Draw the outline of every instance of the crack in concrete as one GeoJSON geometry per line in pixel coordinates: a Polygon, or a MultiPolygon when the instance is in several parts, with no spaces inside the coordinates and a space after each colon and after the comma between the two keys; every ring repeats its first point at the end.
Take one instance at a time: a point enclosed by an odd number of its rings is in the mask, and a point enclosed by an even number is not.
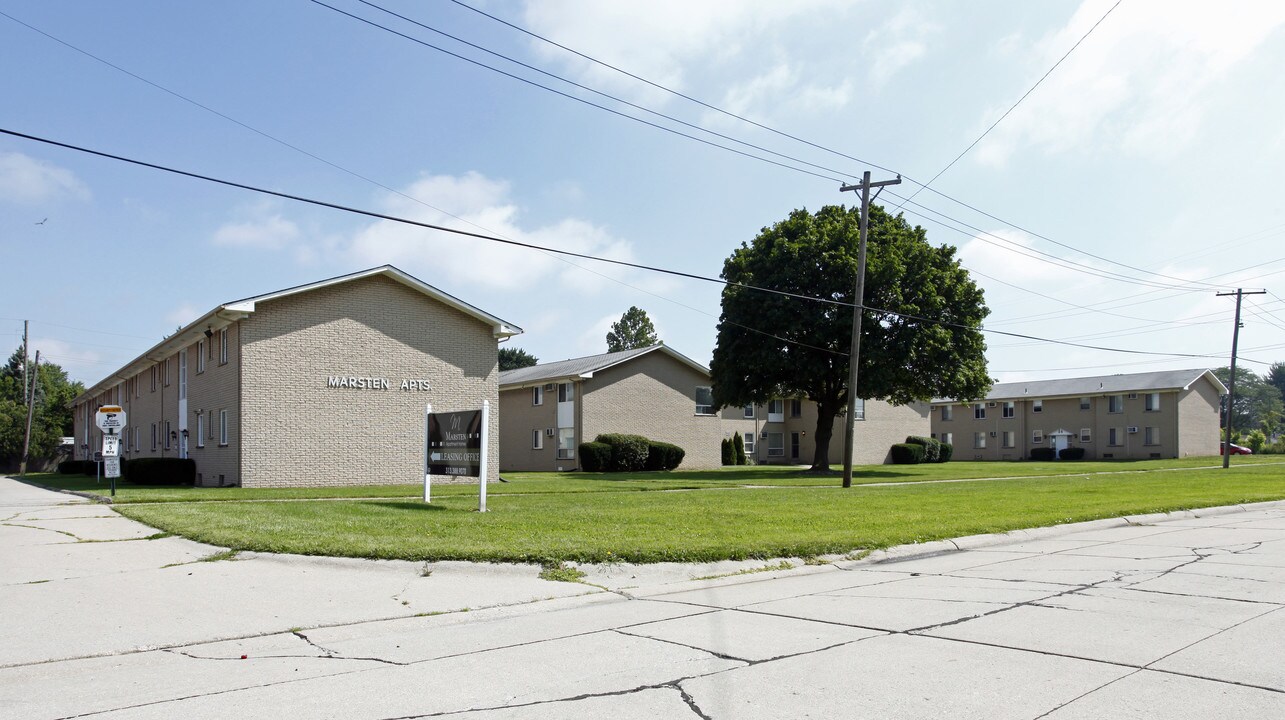
{"type": "Polygon", "coordinates": [[[703,711],[695,700],[679,683],[675,683],[672,687],[680,693],[680,697],[683,701],[697,716],[703,720],[713,720],[712,716],[709,715],[703,711]]]}
{"type": "Polygon", "coordinates": [[[960,618],[950,621],[907,630],[905,634],[920,634],[928,631],[959,624],[983,617],[987,617],[1006,612],[1022,607],[1035,606],[1040,603],[1078,593],[1095,588],[1105,583],[1119,581],[1124,574],[1117,572],[1115,577],[1077,586],[1045,597],[1019,602],[991,611],[968,617],[960,618]]]}
{"type": "Polygon", "coordinates": [[[308,637],[302,631],[291,631],[292,635],[302,640],[312,647],[317,649],[322,652],[325,659],[347,660],[360,661],[368,661],[382,663],[397,666],[406,666],[413,663],[400,662],[377,657],[363,657],[342,655],[337,651],[325,647],[318,644],[308,637]]]}
{"type": "Polygon", "coordinates": [[[30,525],[26,525],[19,523],[5,522],[0,524],[5,526],[39,530],[61,534],[72,538],[78,542],[89,542],[71,533],[66,531],[30,525]]]}

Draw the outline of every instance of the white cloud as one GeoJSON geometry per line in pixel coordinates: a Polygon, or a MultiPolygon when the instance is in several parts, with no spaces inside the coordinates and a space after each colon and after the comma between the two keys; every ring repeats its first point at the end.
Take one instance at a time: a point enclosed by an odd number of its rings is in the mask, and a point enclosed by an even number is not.
{"type": "MultiPolygon", "coordinates": [[[[1285,22],[1285,3],[1211,3],[1200,0],[1175,0],[1163,3],[1134,2],[1121,4],[1047,80],[977,148],[977,160],[997,166],[1024,148],[1033,147],[1056,153],[1093,147],[1102,151],[1123,150],[1138,155],[1167,156],[1180,152],[1198,135],[1205,111],[1201,99],[1285,22]]],[[[1111,6],[1111,0],[1085,0],[1065,27],[1029,44],[1023,65],[1042,72],[1072,47],[1111,6]]],[[[992,124],[1016,99],[1009,98],[991,107],[970,135],[992,124]]]]}
{"type": "Polygon", "coordinates": [[[299,228],[295,223],[277,214],[241,222],[228,223],[217,229],[213,237],[214,244],[222,246],[243,247],[277,250],[293,244],[300,236],[299,228]]]}
{"type": "Polygon", "coordinates": [[[877,88],[882,87],[899,71],[924,55],[928,49],[927,40],[939,31],[939,26],[923,18],[915,8],[906,6],[885,24],[868,32],[863,44],[870,67],[869,74],[872,84],[877,88]]]}
{"type": "Polygon", "coordinates": [[[65,197],[81,200],[88,199],[90,195],[89,190],[71,171],[17,152],[0,153],[0,198],[20,204],[37,204],[65,197]]]}
{"type": "Polygon", "coordinates": [[[30,344],[32,351],[40,350],[42,363],[51,362],[60,366],[73,379],[79,379],[88,383],[95,382],[113,368],[118,361],[114,358],[104,359],[102,354],[83,345],[70,343],[60,340],[49,338],[32,337],[30,344]]]}
{"type": "MultiPolygon", "coordinates": [[[[584,259],[560,257],[554,254],[387,221],[376,221],[334,248],[344,259],[362,265],[394,264],[422,277],[448,278],[452,287],[475,285],[495,290],[516,291],[546,286],[551,296],[568,292],[593,293],[612,283],[611,278],[652,289],[666,287],[662,281],[640,277],[637,272],[584,259]]],[[[526,228],[520,224],[520,208],[511,201],[509,184],[473,173],[457,176],[426,176],[401,191],[403,195],[387,195],[381,203],[389,214],[421,222],[510,239],[519,242],[625,261],[635,261],[631,244],[584,220],[569,217],[542,227],[526,228]]]]}
{"type": "Polygon", "coordinates": [[[200,316],[201,310],[190,303],[182,303],[167,314],[166,319],[168,323],[175,324],[181,327],[186,325],[200,316]]]}

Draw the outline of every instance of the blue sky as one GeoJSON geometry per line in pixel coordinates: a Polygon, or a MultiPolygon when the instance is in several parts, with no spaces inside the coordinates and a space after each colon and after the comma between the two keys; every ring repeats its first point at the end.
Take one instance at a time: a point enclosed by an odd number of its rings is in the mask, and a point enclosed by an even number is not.
{"type": "MultiPolygon", "coordinates": [[[[0,127],[300,195],[572,250],[716,277],[730,251],[794,209],[855,201],[834,182],[711,148],[531,87],[342,16],[313,2],[103,3],[10,0],[1,4],[0,127]],[[14,19],[255,129],[249,129],[39,34],[14,19]]],[[[1278,190],[1285,161],[1285,4],[1269,0],[1221,3],[1126,0],[983,141],[932,185],[1002,222],[925,191],[915,201],[975,228],[957,232],[910,214],[934,242],[955,245],[987,295],[993,329],[1135,350],[1220,356],[1206,359],[1121,354],[989,336],[988,365],[1000,381],[1226,364],[1234,303],[1214,292],[1242,285],[1271,291],[1246,301],[1242,356],[1267,363],[1285,357],[1285,217],[1278,190]],[[1074,271],[1029,257],[1034,251],[1084,266],[1074,271]]],[[[9,137],[0,137],[0,238],[5,268],[0,339],[17,348],[24,318],[32,321],[33,347],[90,384],[221,302],[388,263],[526,329],[513,343],[548,361],[604,351],[607,326],[632,304],[648,310],[666,343],[706,364],[713,349],[719,293],[713,285],[514,249],[259,196],[9,137]]],[[[477,7],[639,75],[799,137],[923,181],[937,173],[1011,106],[1114,5],[1110,2],[662,2],[477,1],[477,7]]],[[[857,177],[870,166],[795,143],[610,72],[444,0],[378,4],[502,54],[712,130],[857,177]]],[[[350,0],[327,3],[524,76],[540,77],[350,0]]]]}

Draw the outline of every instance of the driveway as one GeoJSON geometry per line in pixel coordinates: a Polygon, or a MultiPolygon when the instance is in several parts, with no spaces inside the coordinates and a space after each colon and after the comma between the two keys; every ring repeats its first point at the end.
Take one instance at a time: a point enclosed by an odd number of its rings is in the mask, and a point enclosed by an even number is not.
{"type": "Polygon", "coordinates": [[[17,718],[541,718],[1117,718],[1205,718],[1285,717],[1285,504],[1275,503],[1095,523],[895,549],[863,560],[701,579],[766,563],[588,567],[590,585],[540,580],[532,566],[389,562],[229,553],[154,531],[117,515],[107,507],[0,478],[0,715],[17,718]]]}

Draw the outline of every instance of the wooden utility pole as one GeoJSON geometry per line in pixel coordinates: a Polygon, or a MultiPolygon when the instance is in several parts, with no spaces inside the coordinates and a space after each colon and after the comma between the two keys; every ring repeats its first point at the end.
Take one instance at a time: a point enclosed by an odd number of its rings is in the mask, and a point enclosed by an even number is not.
{"type": "Polygon", "coordinates": [[[861,190],[860,229],[859,233],[858,266],[854,295],[853,324],[849,364],[848,401],[845,434],[843,488],[850,488],[852,483],[852,473],[855,433],[855,412],[858,389],[858,373],[862,316],[864,308],[864,279],[866,268],[868,221],[871,187],[880,188],[901,183],[900,174],[896,179],[871,183],[871,171],[864,171],[861,184],[841,186],[840,192],[861,190]]]}
{"type": "Polygon", "coordinates": [[[1229,467],[1231,451],[1231,443],[1233,420],[1233,407],[1235,395],[1236,368],[1239,330],[1241,326],[1241,307],[1243,295],[1252,295],[1265,294],[1266,290],[1248,291],[1239,288],[1234,292],[1217,293],[1217,297],[1236,295],[1236,306],[1227,401],[1224,419],[1225,428],[1224,439],[1222,447],[1222,465],[1224,469],[1229,467]]]}
{"type": "Polygon", "coordinates": [[[24,320],[23,345],[23,358],[22,362],[23,372],[23,384],[24,404],[29,404],[30,398],[28,391],[28,371],[27,367],[28,363],[29,321],[24,320]]]}
{"type": "Polygon", "coordinates": [[[33,416],[36,403],[36,389],[38,382],[38,375],[40,359],[40,354],[38,350],[35,357],[35,363],[32,370],[32,375],[31,396],[28,403],[27,412],[26,427],[23,450],[20,463],[19,476],[25,476],[28,462],[33,416]]]}

